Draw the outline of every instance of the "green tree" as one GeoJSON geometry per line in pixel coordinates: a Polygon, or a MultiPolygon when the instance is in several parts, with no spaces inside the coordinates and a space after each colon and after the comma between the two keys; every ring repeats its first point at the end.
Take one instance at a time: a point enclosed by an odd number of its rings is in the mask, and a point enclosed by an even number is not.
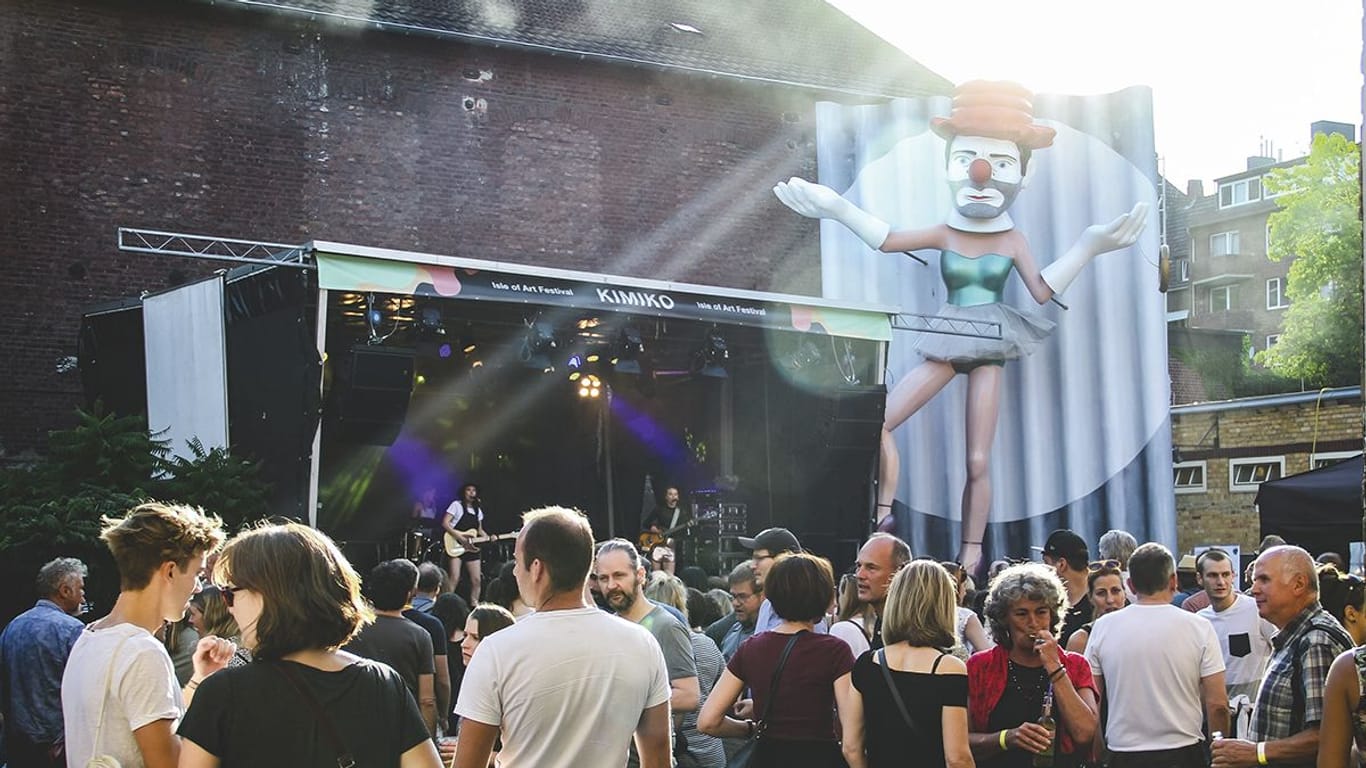
{"type": "Polygon", "coordinates": [[[1268,257],[1274,261],[1292,258],[1286,291],[1291,306],[1286,310],[1284,330],[1277,345],[1258,354],[1258,361],[1278,374],[1299,379],[1315,387],[1358,384],[1363,350],[1362,225],[1360,218],[1360,148],[1339,134],[1316,136],[1306,163],[1268,173],[1264,183],[1283,208],[1269,217],[1271,240],[1268,257]]]}

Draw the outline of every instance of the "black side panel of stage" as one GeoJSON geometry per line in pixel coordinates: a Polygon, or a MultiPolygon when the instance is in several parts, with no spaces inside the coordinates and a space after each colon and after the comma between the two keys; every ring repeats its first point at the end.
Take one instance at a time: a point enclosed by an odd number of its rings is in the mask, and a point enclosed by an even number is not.
{"type": "Polygon", "coordinates": [[[140,300],[132,300],[121,308],[93,312],[83,317],[78,342],[78,357],[85,407],[91,410],[99,400],[105,412],[122,416],[147,414],[147,399],[144,330],[140,300]]]}
{"type": "Polygon", "coordinates": [[[315,341],[316,284],[314,274],[291,268],[270,268],[228,282],[226,289],[229,431],[234,454],[260,462],[260,477],[270,485],[270,514],[306,521],[311,445],[319,411],[318,387],[321,368],[315,341]]]}

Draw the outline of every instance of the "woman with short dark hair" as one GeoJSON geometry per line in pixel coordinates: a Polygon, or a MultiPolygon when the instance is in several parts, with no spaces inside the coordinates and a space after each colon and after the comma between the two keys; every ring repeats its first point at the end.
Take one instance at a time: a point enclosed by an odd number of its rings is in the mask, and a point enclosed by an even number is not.
{"type": "MultiPolygon", "coordinates": [[[[762,740],[752,764],[756,768],[836,768],[845,765],[831,715],[837,702],[842,713],[854,706],[851,676],[854,660],[848,645],[837,637],[813,633],[814,625],[824,617],[834,594],[833,572],[828,560],[806,553],[781,555],[770,568],[764,583],[765,594],[781,623],[773,631],[759,632],[739,647],[711,692],[698,717],[698,730],[711,736],[742,739],[755,734],[756,720],[734,718],[728,714],[746,686],[753,692],[755,716],[762,717],[768,707],[762,740]],[[778,696],[770,700],[779,661],[789,643],[792,647],[781,674],[777,676],[778,696]]],[[[865,768],[861,752],[849,761],[850,768],[865,768]]],[[[844,724],[845,734],[851,733],[852,724],[844,724]]]]}
{"type": "Polygon", "coordinates": [[[204,680],[180,724],[182,768],[273,765],[328,765],[346,755],[357,765],[402,768],[437,768],[440,763],[418,707],[401,678],[390,667],[338,650],[374,617],[362,598],[359,577],[329,537],[305,525],[265,525],[238,536],[227,545],[214,568],[214,579],[255,660],[249,665],[225,670],[204,680]]]}

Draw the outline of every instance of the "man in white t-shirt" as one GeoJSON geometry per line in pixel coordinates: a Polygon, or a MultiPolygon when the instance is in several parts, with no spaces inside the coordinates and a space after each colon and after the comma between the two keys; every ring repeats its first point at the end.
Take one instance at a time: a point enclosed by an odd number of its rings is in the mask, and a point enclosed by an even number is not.
{"type": "Polygon", "coordinates": [[[499,765],[509,768],[621,768],[627,761],[627,746],[633,735],[644,768],[670,767],[670,686],[663,655],[655,638],[643,627],[602,612],[586,596],[586,579],[594,557],[594,538],[588,521],[577,511],[553,507],[528,512],[514,549],[515,573],[522,600],[536,611],[481,642],[465,673],[455,711],[463,719],[454,764],[457,768],[487,768],[495,739],[502,737],[499,765]]]}
{"type": "Polygon", "coordinates": [[[86,628],[73,647],[62,680],[62,701],[68,766],[85,766],[96,754],[114,757],[126,768],[175,768],[181,746],[174,727],[202,680],[226,665],[236,649],[232,643],[209,635],[200,639],[193,658],[194,673],[182,691],[178,684],[172,662],[163,644],[153,635],[165,622],[183,619],[190,596],[199,590],[206,559],[223,541],[222,522],[196,508],[152,502],[135,507],[122,520],[110,523],[100,534],[116,560],[122,590],[109,615],[86,628]]]}
{"type": "Polygon", "coordinates": [[[1208,621],[1170,604],[1176,588],[1175,563],[1169,551],[1158,543],[1148,543],[1136,548],[1130,560],[1130,585],[1139,599],[1125,610],[1109,613],[1096,621],[1089,638],[1085,654],[1092,667],[1097,686],[1108,696],[1108,719],[1104,733],[1113,768],[1191,768],[1208,764],[1201,722],[1207,718],[1210,731],[1228,732],[1228,703],[1224,687],[1224,665],[1214,630],[1208,621]]]}
{"type": "Polygon", "coordinates": [[[1277,631],[1275,626],[1260,616],[1254,599],[1237,591],[1235,587],[1236,570],[1229,554],[1218,548],[1210,548],[1197,557],[1197,569],[1210,602],[1209,606],[1198,611],[1198,615],[1208,620],[1214,628],[1225,663],[1225,685],[1229,698],[1242,694],[1254,701],[1268,662],[1273,652],[1271,638],[1277,631]]]}

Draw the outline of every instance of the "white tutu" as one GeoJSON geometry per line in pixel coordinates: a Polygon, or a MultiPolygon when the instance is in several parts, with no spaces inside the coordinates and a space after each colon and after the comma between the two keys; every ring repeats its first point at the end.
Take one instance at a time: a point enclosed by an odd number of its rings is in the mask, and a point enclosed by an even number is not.
{"type": "Polygon", "coordinates": [[[924,358],[957,365],[1012,360],[1031,354],[1038,345],[1050,335],[1055,326],[1054,322],[1037,314],[1023,312],[1009,305],[997,302],[963,307],[947,304],[941,307],[938,316],[946,319],[998,323],[1000,328],[1000,338],[986,338],[948,333],[921,332],[915,343],[915,350],[924,358]]]}

